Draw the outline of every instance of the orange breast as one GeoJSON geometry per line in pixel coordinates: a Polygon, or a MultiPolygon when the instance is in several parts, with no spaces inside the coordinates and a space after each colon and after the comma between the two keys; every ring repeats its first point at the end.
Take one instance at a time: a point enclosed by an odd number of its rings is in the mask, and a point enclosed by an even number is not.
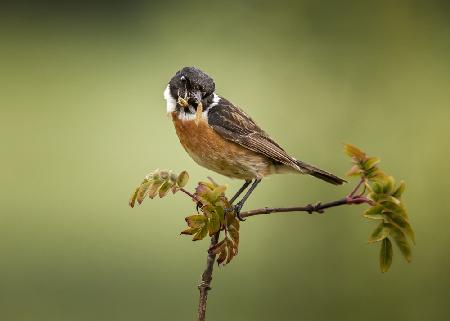
{"type": "Polygon", "coordinates": [[[273,162],[265,156],[247,149],[222,137],[209,126],[204,118],[197,125],[194,120],[180,120],[174,111],[172,118],[178,136],[182,145],[191,157],[200,165],[229,177],[243,179],[251,179],[264,177],[274,171],[273,162]]]}

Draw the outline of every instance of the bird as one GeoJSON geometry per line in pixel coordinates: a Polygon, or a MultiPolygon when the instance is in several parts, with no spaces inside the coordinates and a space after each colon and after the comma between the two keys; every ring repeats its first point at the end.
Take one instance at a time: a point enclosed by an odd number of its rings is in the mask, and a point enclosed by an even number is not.
{"type": "Polygon", "coordinates": [[[290,156],[282,147],[254,122],[252,118],[241,109],[225,98],[216,94],[215,83],[211,77],[201,70],[195,67],[184,67],[174,74],[164,91],[164,97],[166,101],[167,113],[171,116],[176,132],[181,144],[193,160],[200,165],[227,177],[244,180],[244,184],[229,201],[239,220],[243,220],[240,215],[241,209],[250,195],[264,178],[271,174],[290,173],[307,174],[335,185],[341,185],[347,181],[333,174],[290,156]],[[246,193],[237,204],[233,205],[236,200],[247,189],[246,193]]]}

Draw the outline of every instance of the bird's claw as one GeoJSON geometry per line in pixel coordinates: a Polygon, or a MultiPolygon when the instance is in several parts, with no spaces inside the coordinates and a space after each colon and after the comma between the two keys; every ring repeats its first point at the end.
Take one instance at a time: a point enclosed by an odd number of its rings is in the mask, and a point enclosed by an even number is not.
{"type": "Polygon", "coordinates": [[[237,203],[239,204],[233,205],[233,207],[234,211],[239,221],[244,221],[247,219],[242,218],[240,214],[241,208],[242,208],[242,204],[237,203]]]}
{"type": "Polygon", "coordinates": [[[232,206],[226,209],[226,212],[234,212],[239,221],[244,221],[247,219],[245,219],[240,216],[240,212],[242,207],[242,205],[238,203],[238,204],[232,206]]]}

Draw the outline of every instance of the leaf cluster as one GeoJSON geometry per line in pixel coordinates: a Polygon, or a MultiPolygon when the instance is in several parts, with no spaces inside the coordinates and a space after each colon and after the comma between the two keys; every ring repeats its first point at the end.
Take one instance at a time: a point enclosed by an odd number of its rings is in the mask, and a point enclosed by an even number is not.
{"type": "Polygon", "coordinates": [[[203,181],[198,183],[194,196],[198,203],[200,212],[192,215],[185,218],[188,228],[181,232],[181,234],[189,235],[193,235],[193,241],[201,240],[208,235],[211,236],[224,230],[224,238],[215,245],[209,249],[209,252],[218,255],[217,264],[228,264],[238,252],[239,236],[239,222],[236,218],[234,212],[229,210],[231,206],[225,195],[226,186],[219,185],[210,179],[209,181],[203,181]]]}
{"type": "Polygon", "coordinates": [[[130,198],[129,203],[129,207],[134,207],[136,202],[140,205],[146,197],[152,199],[158,196],[162,198],[167,195],[170,191],[174,194],[186,185],[189,179],[188,172],[184,171],[177,175],[173,171],[161,170],[157,169],[146,175],[146,176],[140,185],[135,189],[130,198]]]}
{"type": "Polygon", "coordinates": [[[364,182],[364,186],[367,197],[370,201],[371,207],[362,215],[369,219],[379,221],[377,226],[369,238],[369,243],[381,242],[380,255],[379,259],[380,263],[380,268],[383,273],[389,270],[392,263],[393,253],[392,242],[395,243],[406,260],[410,262],[412,257],[411,250],[412,243],[415,243],[415,235],[409,220],[405,206],[402,200],[402,195],[405,190],[405,182],[401,181],[397,185],[394,178],[379,169],[378,165],[380,161],[379,158],[367,156],[361,149],[347,143],[344,147],[344,151],[352,158],[353,166],[347,175],[352,176],[359,176],[364,182]]]}

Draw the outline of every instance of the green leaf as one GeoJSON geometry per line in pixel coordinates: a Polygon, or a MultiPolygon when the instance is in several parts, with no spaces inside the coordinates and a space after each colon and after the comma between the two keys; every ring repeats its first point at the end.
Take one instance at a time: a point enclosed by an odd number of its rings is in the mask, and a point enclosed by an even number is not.
{"type": "Polygon", "coordinates": [[[177,181],[177,185],[182,188],[186,186],[189,180],[189,173],[188,175],[187,171],[182,171],[178,176],[177,181]]]}
{"type": "Polygon", "coordinates": [[[365,214],[363,215],[370,215],[377,214],[381,214],[384,208],[380,205],[376,205],[371,207],[363,213],[365,214]]]}
{"type": "Polygon", "coordinates": [[[393,190],[395,185],[395,181],[393,177],[391,176],[387,176],[385,180],[383,180],[383,191],[385,194],[389,194],[392,193],[393,190]]]}
{"type": "Polygon", "coordinates": [[[388,210],[384,210],[382,214],[386,217],[396,225],[401,228],[404,228],[409,224],[407,220],[401,215],[388,210]]]}
{"type": "Polygon", "coordinates": [[[171,188],[173,184],[169,181],[165,181],[160,188],[158,193],[160,198],[162,198],[167,195],[167,194],[171,188]]]}
{"type": "Polygon", "coordinates": [[[185,218],[185,220],[189,227],[198,228],[203,227],[207,222],[207,218],[203,215],[199,214],[195,214],[185,218]]]}
{"type": "Polygon", "coordinates": [[[371,200],[375,202],[379,202],[378,201],[380,197],[379,194],[375,193],[376,192],[372,192],[368,194],[367,197],[371,200]]]}
{"type": "Polygon", "coordinates": [[[365,170],[364,171],[364,175],[369,181],[373,181],[378,178],[380,174],[380,170],[376,167],[372,167],[372,168],[365,170]]]}
{"type": "Polygon", "coordinates": [[[132,194],[129,201],[129,206],[133,208],[134,207],[137,196],[139,190],[139,186],[138,188],[136,188],[134,192],[132,194]]]}
{"type": "Polygon", "coordinates": [[[208,224],[206,224],[194,235],[193,240],[194,241],[201,240],[206,237],[206,236],[208,232],[208,224]]]}
{"type": "Polygon", "coordinates": [[[391,201],[393,200],[387,201],[382,201],[381,204],[387,211],[396,213],[402,216],[406,219],[408,218],[405,209],[398,200],[398,199],[391,197],[392,198],[395,200],[391,201]]]}
{"type": "Polygon", "coordinates": [[[370,170],[376,166],[380,161],[380,159],[376,157],[370,157],[362,163],[362,168],[366,171],[370,170]]]}
{"type": "Polygon", "coordinates": [[[373,192],[378,194],[383,192],[383,188],[380,182],[376,181],[373,181],[371,185],[371,188],[373,192]]]}
{"type": "Polygon", "coordinates": [[[407,261],[410,262],[412,258],[411,247],[404,233],[399,229],[393,226],[391,234],[397,246],[407,261]]]}
{"type": "Polygon", "coordinates": [[[207,206],[211,205],[209,201],[205,198],[197,194],[196,195],[197,199],[202,205],[202,209],[207,207],[207,206]]]}
{"type": "Polygon", "coordinates": [[[401,214],[385,211],[384,210],[383,215],[388,218],[390,222],[391,222],[398,227],[402,229],[415,244],[415,234],[410,224],[407,219],[402,216],[401,214]]]}
{"type": "Polygon", "coordinates": [[[211,192],[209,196],[212,203],[216,203],[218,200],[219,196],[223,195],[226,189],[226,186],[222,185],[218,185],[220,186],[215,187],[212,192],[211,192]]]}
{"type": "Polygon", "coordinates": [[[218,214],[219,218],[219,221],[221,225],[224,224],[225,216],[225,211],[222,205],[220,202],[216,202],[216,205],[214,207],[214,211],[218,214]]]}
{"type": "Polygon", "coordinates": [[[392,193],[392,196],[398,199],[400,199],[404,191],[405,191],[406,185],[404,181],[401,181],[399,185],[396,190],[392,193]]]}
{"type": "Polygon", "coordinates": [[[368,219],[375,220],[384,220],[384,218],[381,214],[375,213],[377,214],[363,214],[364,217],[368,219]]]}
{"type": "Polygon", "coordinates": [[[220,219],[219,214],[215,211],[213,209],[210,213],[211,217],[210,216],[209,227],[209,235],[211,236],[220,230],[221,223],[220,225],[220,219]]]}
{"type": "Polygon", "coordinates": [[[358,160],[364,160],[366,156],[366,154],[361,150],[355,146],[351,144],[345,144],[344,147],[344,151],[348,156],[356,158],[358,160]]]}
{"type": "Polygon", "coordinates": [[[416,241],[415,240],[415,234],[414,230],[413,230],[411,225],[408,222],[407,228],[406,226],[403,230],[408,237],[410,238],[413,243],[414,245],[416,241]]]}
{"type": "Polygon", "coordinates": [[[384,273],[388,271],[392,263],[393,252],[392,248],[392,244],[388,238],[384,238],[381,244],[380,255],[380,268],[382,273],[384,273]]]}
{"type": "Polygon", "coordinates": [[[385,223],[380,223],[369,238],[368,242],[371,243],[378,242],[384,239],[389,235],[390,231],[390,225],[385,223]]]}
{"type": "Polygon", "coordinates": [[[180,234],[188,235],[192,235],[196,233],[200,230],[200,228],[188,227],[187,229],[183,230],[180,234]]]}
{"type": "Polygon", "coordinates": [[[150,181],[144,181],[140,186],[138,191],[136,201],[137,199],[138,204],[141,204],[143,200],[147,194],[147,192],[152,182],[150,181]]]}
{"type": "Polygon", "coordinates": [[[367,171],[366,171],[365,175],[368,180],[371,181],[382,180],[384,179],[386,175],[380,170],[377,168],[372,168],[371,170],[367,171]]]}

